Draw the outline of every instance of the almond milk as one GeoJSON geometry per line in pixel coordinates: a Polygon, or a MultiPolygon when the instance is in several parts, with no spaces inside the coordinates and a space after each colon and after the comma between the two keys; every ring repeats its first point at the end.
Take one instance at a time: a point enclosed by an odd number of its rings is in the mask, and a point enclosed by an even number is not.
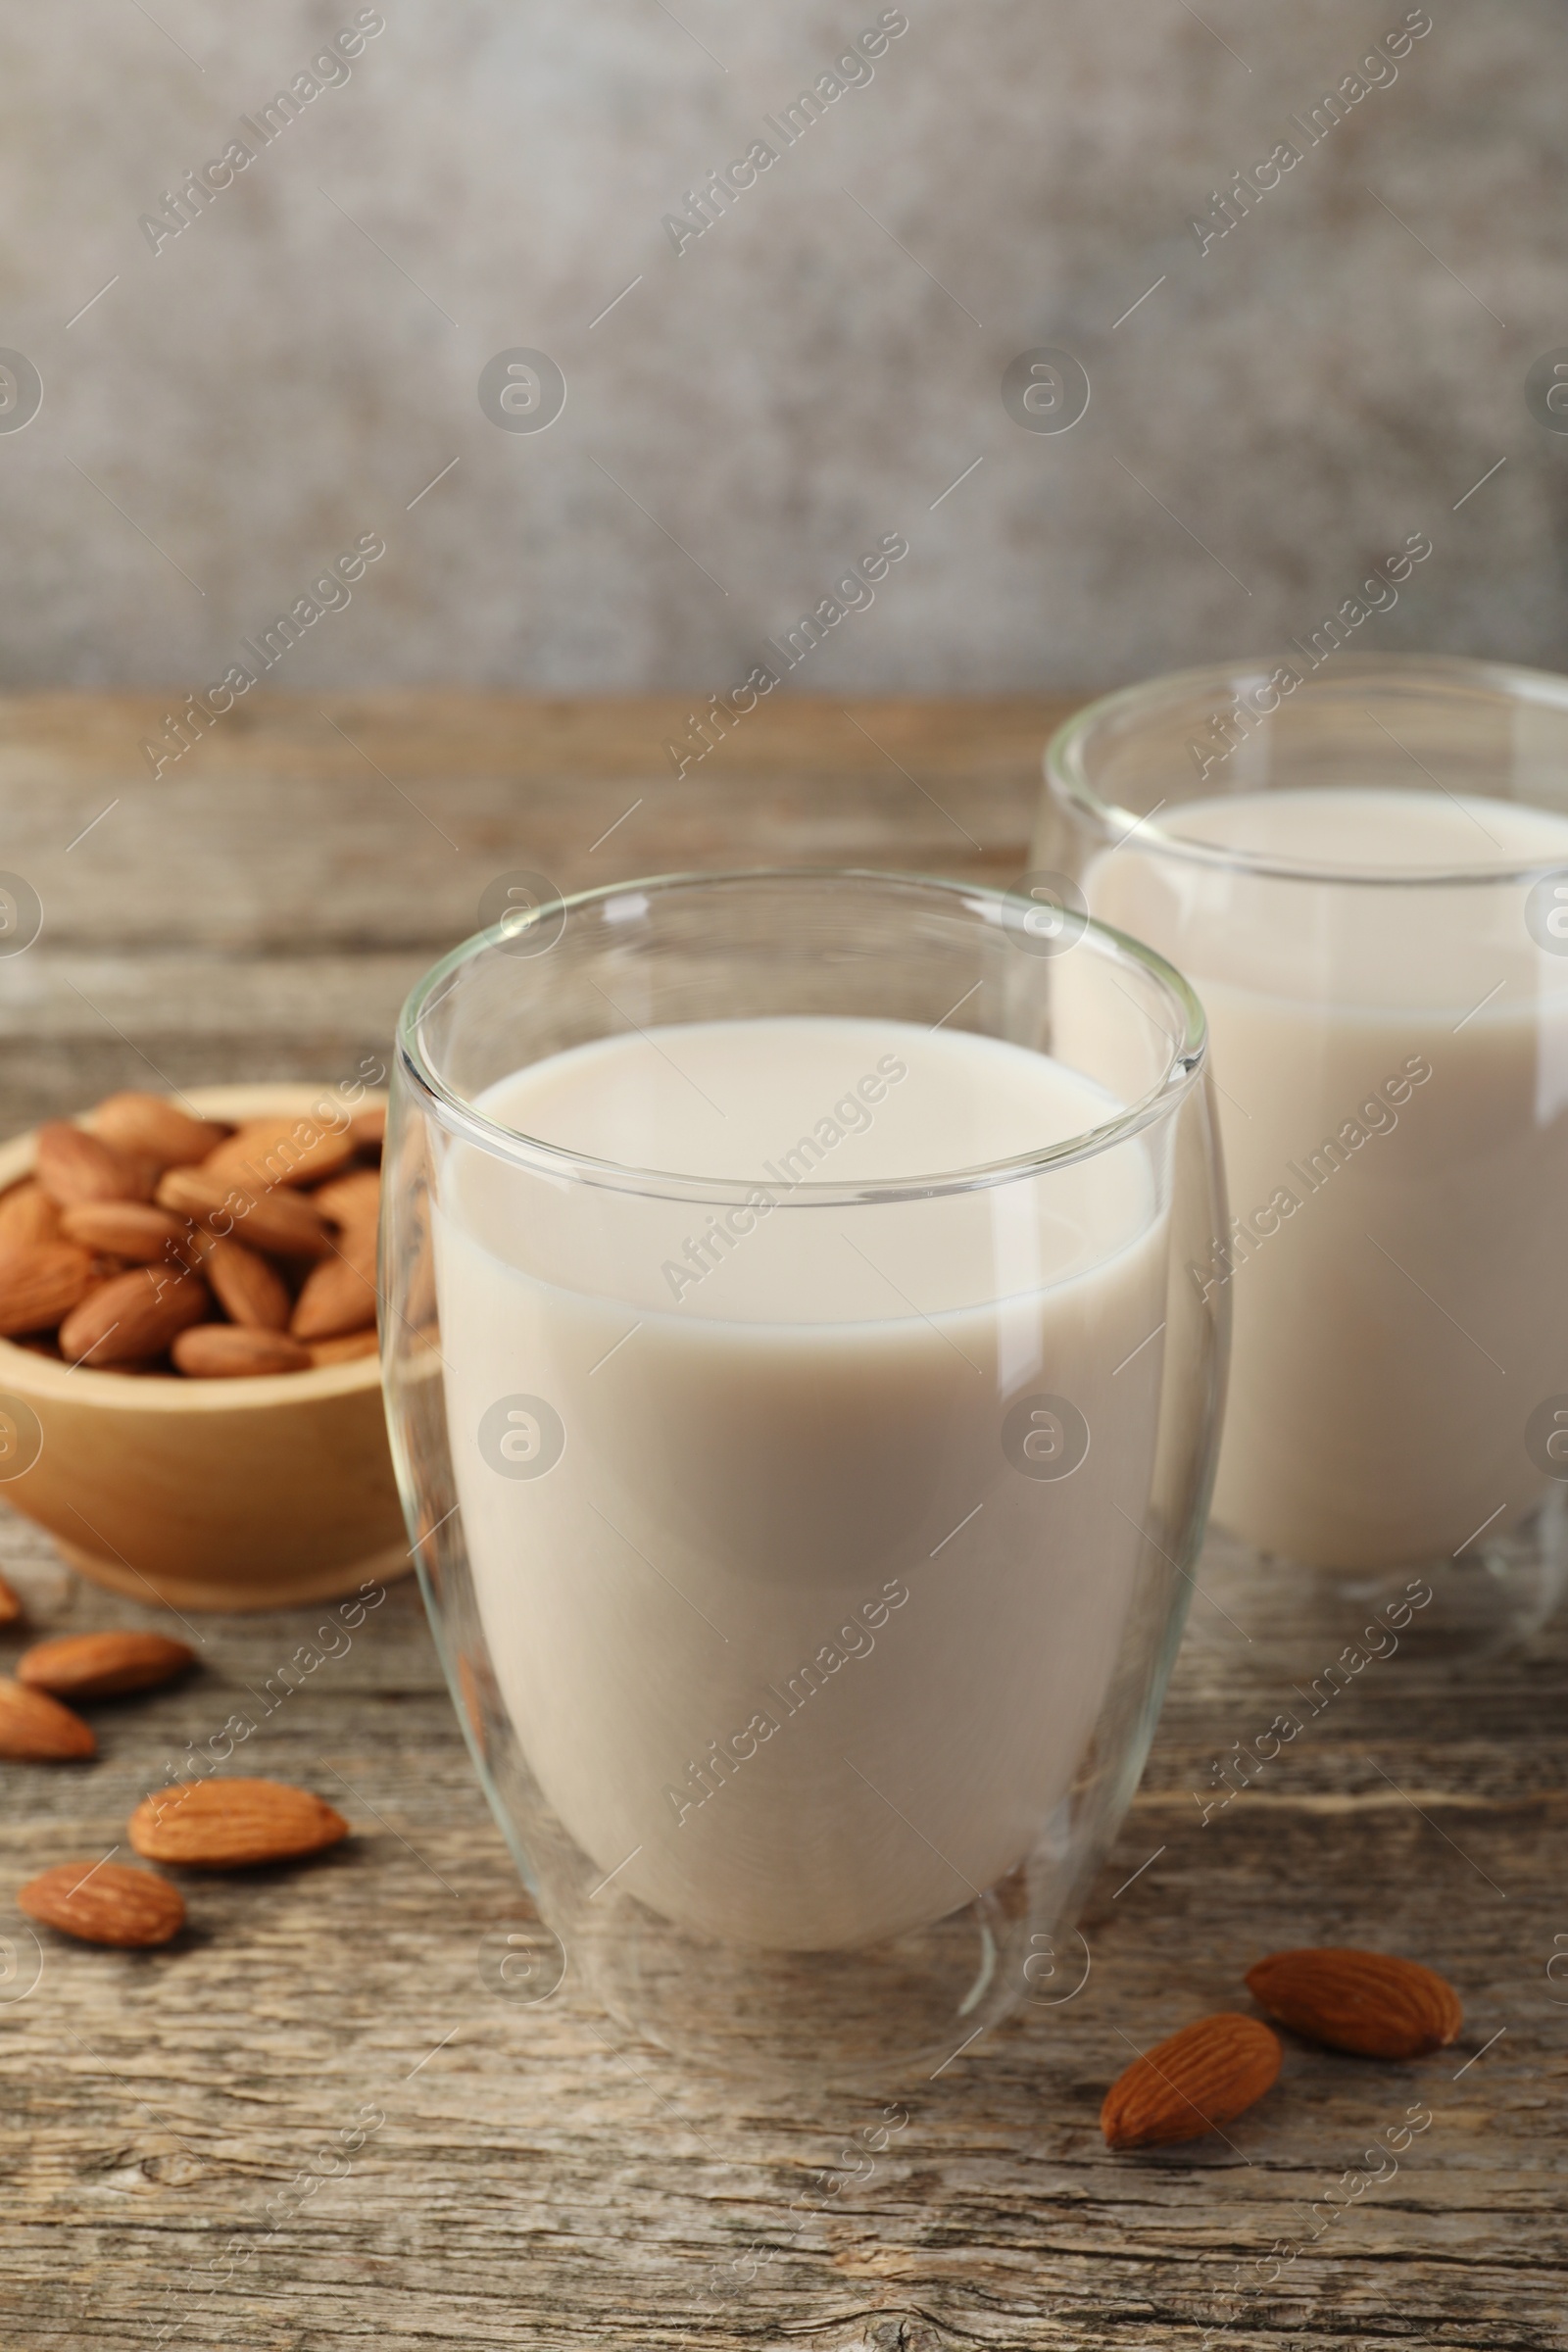
{"type": "Polygon", "coordinates": [[[1191,1275],[1200,1288],[1228,1285],[1235,1312],[1230,1396],[1214,1503],[1215,1520],[1268,1551],[1329,1568],[1374,1568],[1451,1557],[1483,1529],[1505,1534],[1540,1500],[1546,1483],[1522,1443],[1530,1410],[1568,1380],[1568,960],[1539,947],[1525,923],[1527,882],[1395,884],[1392,876],[1568,862],[1568,820],[1524,805],[1443,793],[1336,787],[1248,794],[1182,806],[1154,820],[1166,836],[1346,877],[1308,881],[1183,860],[1151,845],[1147,831],[1094,860],[1084,884],[1093,913],[1151,942],[1189,975],[1206,1007],[1233,1222],[1191,1275]]]}
{"type": "Polygon", "coordinates": [[[1002,1161],[1101,1126],[1121,1107],[1097,1086],[1042,1054],[981,1036],[881,1020],[798,1017],[704,1023],[607,1038],[523,1068],[480,1099],[493,1124],[605,1162],[603,1182],[528,1175],[473,1145],[453,1145],[439,1181],[436,1243],[449,1424],[467,1549],[493,1666],[539,1791],[601,1884],[700,1934],[774,1948],[842,1948],[945,1917],[996,1884],[1053,1833],[1111,1681],[1141,1556],[1162,1370],[1168,1179],[1152,1130],[1053,1173],[937,1197],[816,1205],[810,1187],[877,1185],[1002,1161]],[[1055,1476],[1063,1425],[1027,1400],[1044,1392],[1080,1414],[1088,1450],[1055,1476]],[[751,1189],[673,1200],[626,1167],[751,1189]]]}

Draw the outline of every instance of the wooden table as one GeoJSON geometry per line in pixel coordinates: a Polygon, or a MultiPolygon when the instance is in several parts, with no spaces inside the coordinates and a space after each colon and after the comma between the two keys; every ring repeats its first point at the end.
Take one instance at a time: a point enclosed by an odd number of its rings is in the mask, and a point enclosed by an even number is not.
{"type": "MultiPolygon", "coordinates": [[[[139,2352],[161,2342],[272,2352],[540,2346],[1113,2347],[1264,2345],[1563,2346],[1568,1996],[1568,1819],[1561,1759],[1568,1633],[1456,1679],[1402,1652],[1365,1672],[1259,1786],[1202,1824],[1212,1759],[1258,1733],[1326,1661],[1293,1624],[1289,1597],[1226,1589],[1235,1626],[1200,1601],[1145,1782],[1084,1924],[1094,1965],[1075,1998],[1038,2007],[905,2095],[909,2119],[862,2180],[845,2181],[839,2153],[876,2107],[853,2096],[759,2100],[625,2044],[572,1986],[533,2008],[496,1996],[480,1973],[479,1941],[528,1911],[467,1764],[411,1583],[402,1585],[258,1732],[245,1768],[313,1785],[346,1809],[356,1836],[318,1866],[198,1886],[189,1939],[165,1955],[120,1955],[44,1937],[43,1976],[25,2000],[1,1947],[0,2342],[7,2352],[139,2352]],[[1110,2158],[1096,2128],[1100,2096],[1130,2053],[1205,2011],[1246,2003],[1241,1972],[1263,1950],[1305,1941],[1367,1942],[1428,1958],[1463,1987],[1468,2022],[1457,2049],[1413,2067],[1289,2052],[1283,2085],[1229,2133],[1164,2156],[1110,2158]],[[1391,2176],[1335,2220],[1321,2200],[1413,2103],[1433,2116],[1391,2176]]],[[[42,939],[0,970],[8,1126],[74,1107],[114,1086],[345,1072],[384,1046],[407,985],[474,921],[496,873],[535,868],[564,886],[684,865],[793,861],[891,864],[996,878],[1020,871],[1050,704],[778,703],[676,780],[663,743],[685,730],[686,705],[412,696],[280,701],[242,709],[154,781],[140,747],[170,706],[144,699],[31,698],[0,707],[4,856],[44,899],[42,939]]],[[[89,1767],[7,1767],[0,1935],[18,1936],[14,1886],[57,1857],[105,1853],[140,1792],[309,1641],[322,1612],[201,1621],[201,1670],[178,1691],[98,1710],[102,1757],[89,1767]]],[[[0,1563],[29,1600],[29,1634],[159,1620],[74,1580],[28,1526],[0,1515],[0,1563]]]]}

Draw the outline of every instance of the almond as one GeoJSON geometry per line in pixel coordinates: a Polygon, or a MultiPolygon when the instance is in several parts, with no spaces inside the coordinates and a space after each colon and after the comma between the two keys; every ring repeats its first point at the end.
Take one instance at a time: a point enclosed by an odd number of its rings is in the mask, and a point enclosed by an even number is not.
{"type": "Polygon", "coordinates": [[[354,1115],[350,1124],[350,1135],[357,1151],[379,1154],[384,1145],[387,1114],[385,1103],[369,1106],[354,1115]]]}
{"type": "Polygon", "coordinates": [[[313,1364],[318,1367],[376,1355],[379,1346],[378,1333],[373,1327],[354,1333],[311,1343],[309,1352],[313,1364]]]}
{"type": "Polygon", "coordinates": [[[379,1172],[372,1169],[359,1169],[323,1184],[311,1195],[313,1202],[323,1214],[341,1227],[354,1228],[367,1225],[374,1227],[378,1219],[381,1183],[379,1172]]]}
{"type": "Polygon", "coordinates": [[[1102,2108],[1101,2123],[1107,2145],[1116,2150],[1191,2140],[1242,2114],[1268,2090],[1279,2074],[1283,2053],[1276,2035],[1257,2020],[1236,2013],[1219,2013],[1189,2026],[1135,2060],[1108,2090],[1102,2108]]]}
{"type": "Polygon", "coordinates": [[[56,1638],[34,1644],[18,1659],[17,1679],[26,1687],[69,1700],[90,1700],[156,1687],[171,1680],[194,1663],[195,1652],[188,1644],[155,1633],[119,1631],[56,1638]]]}
{"type": "Polygon", "coordinates": [[[233,1239],[214,1239],[204,1256],[204,1274],[214,1293],[233,1323],[257,1331],[279,1332],[287,1330],[293,1305],[287,1289],[276,1271],[259,1253],[233,1239]]]}
{"type": "Polygon", "coordinates": [[[60,1236],[60,1215],[57,1205],[35,1181],[29,1178],[12,1187],[0,1197],[0,1250],[58,1240],[60,1236]]]}
{"type": "Polygon", "coordinates": [[[146,1200],[151,1190],[151,1172],[146,1163],[124,1153],[71,1121],[58,1120],[42,1124],[36,1132],[34,1173],[44,1192],[62,1207],[84,1200],[146,1200]]]}
{"type": "Polygon", "coordinates": [[[1305,2037],[1335,2049],[1377,2058],[1403,2059],[1426,2055],[1454,2041],[1464,2019],[1460,1997],[1446,1981],[1423,1965],[1398,1957],[1351,1948],[1324,1947],[1289,1950],[1266,1957],[1248,1972],[1246,1981],[1256,2001],[1277,2021],[1305,2037]]]}
{"type": "Polygon", "coordinates": [[[291,1373],[312,1369],[312,1352],[285,1333],[251,1327],[209,1323],[185,1331],[174,1340],[172,1352],[178,1371],[192,1378],[240,1378],[291,1373]]]}
{"type": "Polygon", "coordinates": [[[109,1862],[94,1863],[90,1860],[58,1864],[39,1875],[20,1890],[16,1899],[21,1910],[30,1918],[87,1942],[123,1947],[148,1947],[167,1943],[185,1923],[185,1905],[177,1887],[154,1874],[109,1862]]]}
{"type": "Polygon", "coordinates": [[[314,1266],[306,1279],[295,1305],[289,1329],[298,1340],[311,1341],[339,1337],[375,1326],[377,1308],[375,1233],[362,1226],[345,1234],[343,1250],[314,1266]]]}
{"type": "Polygon", "coordinates": [[[89,1756],[96,1752],[96,1739],[86,1723],[51,1696],[12,1681],[0,1680],[0,1756],[18,1760],[55,1761],[89,1756]]]}
{"type": "Polygon", "coordinates": [[[60,1229],[66,1239],[94,1250],[109,1252],[130,1264],[197,1263],[199,1254],[190,1221],[150,1203],[135,1201],[93,1201],[77,1203],[60,1212],[60,1229]]]}
{"type": "Polygon", "coordinates": [[[188,1273],[177,1276],[145,1266],[116,1277],[90,1293],[60,1326],[59,1339],[63,1355],[71,1362],[89,1362],[95,1369],[162,1353],[179,1332],[202,1320],[210,1311],[211,1297],[204,1283],[188,1273]]]}
{"type": "Polygon", "coordinates": [[[203,1163],[209,1175],[262,1191],[280,1186],[302,1186],[330,1175],[352,1159],[354,1148],[348,1126],[333,1128],[312,1114],[272,1116],[246,1122],[203,1163]]]}
{"type": "Polygon", "coordinates": [[[94,1280],[94,1261],[87,1251],[71,1243],[54,1242],[8,1250],[0,1257],[0,1336],[38,1331],[56,1326],[84,1299],[94,1280]]]}
{"type": "Polygon", "coordinates": [[[23,1613],[23,1601],[4,1577],[0,1575],[0,1625],[12,1623],[23,1613]]]}
{"type": "Polygon", "coordinates": [[[215,1869],[256,1866],[301,1857],[337,1842],[348,1834],[348,1823],[330,1806],[309,1791],[264,1779],[207,1781],[177,1785],[146,1797],[131,1815],[128,1834],[134,1849],[148,1859],[215,1869]]]}
{"type": "Polygon", "coordinates": [[[224,1239],[237,1234],[251,1247],[288,1256],[319,1258],[330,1246],[323,1221],[311,1202],[289,1192],[247,1189],[214,1176],[205,1167],[170,1169],[158,1186],[157,1200],[167,1208],[195,1218],[224,1239]]]}
{"type": "Polygon", "coordinates": [[[185,1112],[166,1096],[126,1090],[105,1099],[92,1113],[93,1131],[114,1148],[153,1161],[159,1168],[202,1162],[227,1136],[227,1127],[185,1112]]]}

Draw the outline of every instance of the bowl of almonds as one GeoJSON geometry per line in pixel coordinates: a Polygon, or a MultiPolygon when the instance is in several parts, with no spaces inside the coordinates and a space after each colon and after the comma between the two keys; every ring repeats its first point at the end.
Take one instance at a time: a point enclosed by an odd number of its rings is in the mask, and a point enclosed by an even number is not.
{"type": "Polygon", "coordinates": [[[385,1431],[376,1349],[376,1238],[384,1099],[364,1089],[275,1085],[196,1088],[177,1097],[122,1092],[75,1119],[53,1121],[0,1149],[0,1497],[46,1528],[69,1563],[95,1581],[145,1601],[151,1592],[176,1606],[234,1610],[304,1604],[408,1570],[407,1554],[385,1431]]]}

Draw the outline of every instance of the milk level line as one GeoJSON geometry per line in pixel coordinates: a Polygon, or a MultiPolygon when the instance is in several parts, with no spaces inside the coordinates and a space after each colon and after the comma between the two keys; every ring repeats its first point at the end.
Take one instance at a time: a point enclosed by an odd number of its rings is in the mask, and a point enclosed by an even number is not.
{"type": "Polygon", "coordinates": [[[960,1347],[910,1299],[906,1293],[854,1243],[847,1234],[840,1234],[842,1238],[869,1267],[881,1277],[904,1302],[959,1355],[979,1377],[980,1369],[960,1347]]]}

